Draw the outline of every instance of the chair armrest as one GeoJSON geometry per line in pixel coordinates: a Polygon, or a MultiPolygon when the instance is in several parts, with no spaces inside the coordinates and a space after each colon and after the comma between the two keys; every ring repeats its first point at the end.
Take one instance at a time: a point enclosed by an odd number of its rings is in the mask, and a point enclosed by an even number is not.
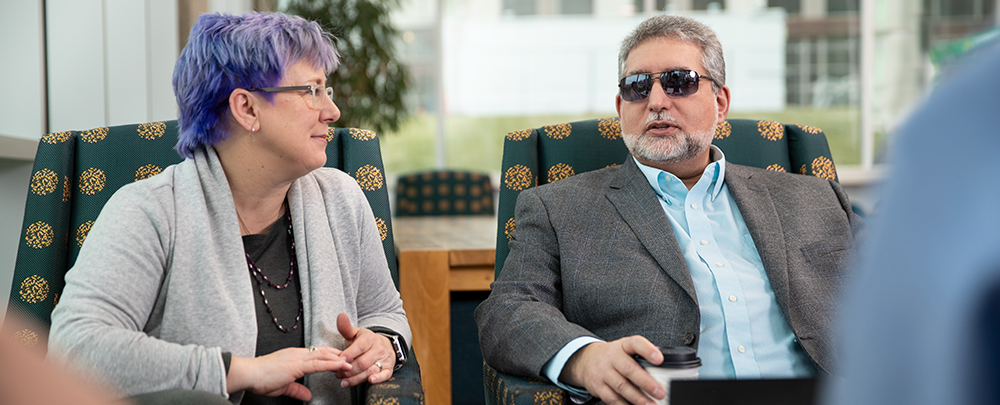
{"type": "Polygon", "coordinates": [[[571,404],[568,393],[564,390],[550,383],[518,377],[495,370],[484,362],[483,371],[487,405],[505,405],[514,404],[518,405],[537,404],[571,404]]]}
{"type": "Polygon", "coordinates": [[[419,366],[411,348],[407,362],[402,367],[395,371],[390,379],[381,383],[368,385],[363,404],[382,404],[389,403],[402,405],[409,404],[424,405],[424,394],[422,389],[419,366]]]}

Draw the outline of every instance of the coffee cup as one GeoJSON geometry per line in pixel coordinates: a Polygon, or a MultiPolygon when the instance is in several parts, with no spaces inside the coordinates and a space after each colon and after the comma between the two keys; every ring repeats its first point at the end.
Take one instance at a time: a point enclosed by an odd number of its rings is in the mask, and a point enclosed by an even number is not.
{"type": "Polygon", "coordinates": [[[661,364],[655,365],[640,356],[637,356],[637,362],[665,389],[665,397],[661,400],[657,400],[643,390],[644,394],[655,400],[657,405],[668,405],[670,394],[670,382],[673,380],[696,380],[698,377],[698,369],[701,365],[701,361],[697,356],[696,350],[686,347],[659,347],[664,359],[661,364]]]}

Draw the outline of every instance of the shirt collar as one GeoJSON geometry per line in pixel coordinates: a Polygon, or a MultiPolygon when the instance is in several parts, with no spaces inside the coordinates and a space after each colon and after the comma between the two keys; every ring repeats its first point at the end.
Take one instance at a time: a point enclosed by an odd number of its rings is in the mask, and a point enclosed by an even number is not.
{"type": "MultiPolygon", "coordinates": [[[[716,145],[710,145],[710,163],[706,168],[698,182],[709,181],[708,189],[711,190],[710,194],[713,201],[718,196],[722,189],[724,183],[725,169],[725,155],[716,145]]],[[[665,181],[676,181],[676,184],[684,184],[673,174],[653,167],[647,166],[641,163],[632,156],[634,161],[647,180],[650,185],[661,198],[668,194],[672,194],[669,188],[662,188],[660,180],[661,175],[665,181]]]]}

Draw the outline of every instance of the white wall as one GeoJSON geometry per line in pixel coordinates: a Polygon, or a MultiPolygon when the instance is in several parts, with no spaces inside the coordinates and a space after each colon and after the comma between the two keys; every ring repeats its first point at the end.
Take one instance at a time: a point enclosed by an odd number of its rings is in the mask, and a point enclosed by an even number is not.
{"type": "Polygon", "coordinates": [[[48,0],[46,7],[50,132],[143,122],[174,119],[177,113],[171,85],[171,73],[178,54],[177,15],[177,0],[48,0]]]}
{"type": "Polygon", "coordinates": [[[44,72],[42,68],[43,57],[41,5],[42,0],[0,1],[0,62],[0,102],[0,135],[38,140],[44,130],[44,72]]]}

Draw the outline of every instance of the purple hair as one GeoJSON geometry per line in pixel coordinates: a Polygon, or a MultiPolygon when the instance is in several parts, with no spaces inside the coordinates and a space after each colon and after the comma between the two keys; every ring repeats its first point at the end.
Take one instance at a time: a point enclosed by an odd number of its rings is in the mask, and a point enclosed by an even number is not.
{"type": "MultiPolygon", "coordinates": [[[[175,148],[180,155],[190,158],[198,147],[217,144],[228,137],[229,95],[237,88],[259,88],[276,86],[288,67],[302,60],[310,61],[315,69],[322,69],[327,75],[338,66],[338,54],[333,44],[335,37],[322,29],[318,23],[294,16],[277,13],[250,13],[240,16],[221,14],[202,14],[191,30],[188,43],[181,52],[174,69],[172,82],[179,109],[179,139],[175,148]]],[[[261,93],[264,98],[273,103],[273,93],[261,93]]]]}

